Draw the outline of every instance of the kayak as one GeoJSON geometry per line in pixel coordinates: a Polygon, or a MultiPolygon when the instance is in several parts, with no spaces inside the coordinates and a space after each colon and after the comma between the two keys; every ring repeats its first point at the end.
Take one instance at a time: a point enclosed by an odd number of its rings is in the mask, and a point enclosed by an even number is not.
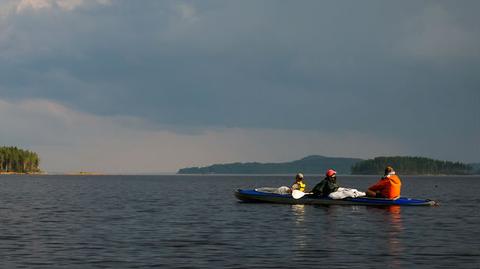
{"type": "Polygon", "coordinates": [[[235,192],[235,196],[240,200],[244,202],[257,203],[269,203],[292,204],[303,204],[326,205],[362,205],[385,206],[395,205],[406,206],[430,206],[437,205],[437,202],[429,199],[417,199],[402,197],[394,199],[364,197],[337,199],[332,199],[328,197],[317,197],[310,195],[306,195],[299,199],[295,199],[289,194],[279,194],[266,192],[262,192],[255,190],[245,190],[239,189],[235,192]]]}

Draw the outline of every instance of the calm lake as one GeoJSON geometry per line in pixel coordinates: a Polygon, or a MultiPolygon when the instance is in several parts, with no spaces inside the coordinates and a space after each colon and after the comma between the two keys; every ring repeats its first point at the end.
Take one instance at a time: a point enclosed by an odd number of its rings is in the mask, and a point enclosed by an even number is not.
{"type": "MultiPolygon", "coordinates": [[[[273,186],[290,185],[294,177],[284,176],[0,176],[0,268],[261,268],[480,268],[480,176],[461,177],[455,176],[431,177],[401,176],[403,183],[402,196],[433,199],[441,202],[439,207],[414,207],[314,206],[240,203],[233,195],[234,189],[273,186]]],[[[364,189],[378,180],[376,176],[338,176],[340,186],[364,189]]],[[[322,178],[306,175],[307,186],[311,187],[322,178]]]]}

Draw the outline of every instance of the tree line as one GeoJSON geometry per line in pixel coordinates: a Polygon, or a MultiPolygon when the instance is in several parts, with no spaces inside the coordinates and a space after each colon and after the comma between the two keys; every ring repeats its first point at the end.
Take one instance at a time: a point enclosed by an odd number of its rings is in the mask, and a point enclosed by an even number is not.
{"type": "Polygon", "coordinates": [[[31,151],[25,150],[20,149],[16,147],[0,147],[0,172],[26,173],[31,173],[40,172],[39,165],[40,159],[37,153],[31,151]]]}
{"type": "Polygon", "coordinates": [[[313,174],[322,174],[330,168],[334,167],[339,174],[348,174],[352,165],[363,159],[351,158],[328,157],[317,155],[312,155],[301,159],[290,162],[274,163],[257,163],[259,162],[239,163],[215,164],[210,166],[202,167],[190,167],[181,169],[176,173],[181,174],[294,174],[299,172],[313,174]]]}
{"type": "Polygon", "coordinates": [[[352,174],[379,174],[383,173],[386,166],[388,165],[393,166],[396,171],[401,174],[418,175],[465,175],[473,173],[473,169],[470,165],[459,162],[444,161],[421,157],[411,157],[407,156],[405,157],[396,156],[394,157],[379,157],[359,162],[352,166],[351,170],[352,174]]]}

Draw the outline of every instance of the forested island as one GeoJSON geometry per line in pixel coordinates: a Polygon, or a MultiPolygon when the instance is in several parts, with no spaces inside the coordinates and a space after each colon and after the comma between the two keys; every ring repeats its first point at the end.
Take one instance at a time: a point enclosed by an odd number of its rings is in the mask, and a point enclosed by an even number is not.
{"type": "Polygon", "coordinates": [[[389,165],[393,166],[398,173],[412,175],[466,175],[474,173],[472,165],[470,165],[458,162],[443,161],[422,157],[411,157],[396,156],[392,157],[376,157],[376,158],[359,162],[352,166],[351,170],[352,174],[379,174],[383,173],[385,166],[389,165]]]}
{"type": "Polygon", "coordinates": [[[387,157],[377,157],[373,159],[367,160],[355,158],[346,158],[328,157],[317,155],[312,155],[296,161],[280,163],[261,163],[255,162],[218,164],[202,167],[192,167],[180,169],[177,173],[180,174],[293,174],[299,172],[310,174],[323,174],[327,169],[332,168],[336,170],[338,174],[379,175],[383,174],[385,166],[392,165],[399,174],[408,175],[459,175],[480,174],[480,164],[466,164],[458,162],[443,161],[422,157],[399,156],[387,157]]]}
{"type": "Polygon", "coordinates": [[[0,147],[0,173],[39,173],[40,171],[39,165],[40,159],[37,153],[31,151],[20,149],[16,147],[7,147],[3,146],[5,147],[0,147]]]}

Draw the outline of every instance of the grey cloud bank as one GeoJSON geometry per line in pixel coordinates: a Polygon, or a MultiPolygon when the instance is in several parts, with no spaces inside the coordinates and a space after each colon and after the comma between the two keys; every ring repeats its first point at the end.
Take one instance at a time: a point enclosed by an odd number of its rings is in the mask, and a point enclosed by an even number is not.
{"type": "MultiPolygon", "coordinates": [[[[264,130],[293,135],[282,146],[284,159],[299,157],[304,153],[359,155],[391,154],[414,154],[452,160],[479,161],[480,108],[480,32],[477,13],[480,5],[477,1],[450,2],[446,1],[412,1],[392,2],[370,1],[137,1],[65,1],[31,0],[27,1],[3,1],[0,5],[0,98],[9,103],[32,99],[49,100],[79,112],[104,117],[132,117],[149,123],[137,128],[153,131],[171,131],[181,136],[187,128],[191,138],[213,129],[232,128],[236,130],[264,130]],[[356,142],[327,152],[308,152],[294,148],[310,148],[357,133],[356,142]],[[366,136],[378,139],[378,147],[360,145],[366,136]],[[323,140],[299,138],[297,131],[323,140]]],[[[276,160],[275,152],[265,149],[260,158],[276,160]]],[[[245,156],[218,154],[224,158],[256,158],[245,156]]],[[[181,155],[174,158],[180,166],[181,155]]],[[[206,162],[198,157],[199,164],[206,162]]]]}

